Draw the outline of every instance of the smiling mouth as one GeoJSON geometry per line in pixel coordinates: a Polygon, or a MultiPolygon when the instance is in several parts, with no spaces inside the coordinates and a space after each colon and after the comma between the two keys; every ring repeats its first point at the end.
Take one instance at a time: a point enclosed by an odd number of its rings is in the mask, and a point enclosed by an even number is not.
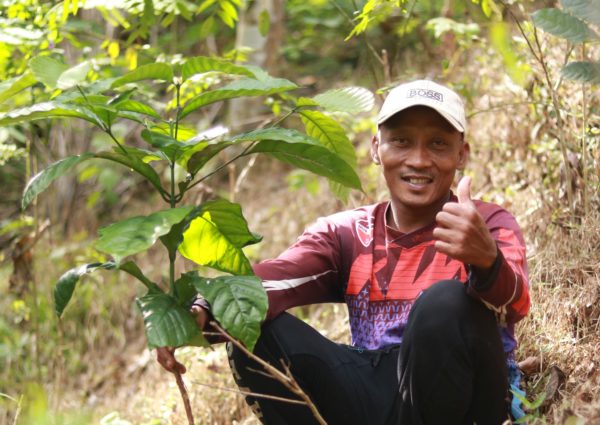
{"type": "Polygon", "coordinates": [[[421,185],[428,184],[432,182],[432,179],[428,177],[416,177],[406,176],[401,179],[411,184],[417,185],[421,185]]]}

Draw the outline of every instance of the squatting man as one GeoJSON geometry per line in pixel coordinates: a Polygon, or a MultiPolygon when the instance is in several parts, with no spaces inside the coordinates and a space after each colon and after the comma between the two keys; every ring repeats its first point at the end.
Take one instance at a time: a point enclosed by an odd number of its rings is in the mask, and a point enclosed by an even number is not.
{"type": "MultiPolygon", "coordinates": [[[[496,204],[471,199],[470,177],[461,178],[454,193],[451,189],[457,171],[465,168],[471,148],[465,139],[466,123],[463,101],[453,90],[431,81],[419,80],[396,86],[388,95],[377,117],[377,134],[371,139],[371,159],[380,166],[389,191],[389,200],[318,219],[281,256],[254,265],[254,272],[261,278],[269,299],[268,315],[253,353],[280,368],[280,358],[290,365],[292,374],[329,424],[459,424],[498,425],[510,418],[509,383],[515,380],[514,350],[516,346],[513,325],[528,313],[529,300],[525,246],[521,231],[513,216],[496,204]],[[291,307],[326,302],[346,302],[352,338],[351,346],[332,342],[304,322],[285,312],[291,307]]],[[[227,348],[236,384],[250,392],[291,398],[295,397],[277,381],[255,371],[262,368],[233,345],[227,348]]],[[[306,406],[247,396],[247,402],[264,424],[312,424],[316,421],[306,406]]],[[[173,348],[158,348],[157,359],[169,371],[185,372],[184,366],[175,360],[173,348]]],[[[211,307],[201,298],[192,306],[201,329],[206,330],[211,307]]]]}

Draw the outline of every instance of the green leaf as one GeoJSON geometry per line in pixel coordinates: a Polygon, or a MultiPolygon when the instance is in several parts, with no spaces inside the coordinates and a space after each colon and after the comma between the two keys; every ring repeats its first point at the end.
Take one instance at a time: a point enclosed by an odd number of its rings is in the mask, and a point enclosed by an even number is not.
{"type": "Polygon", "coordinates": [[[541,28],[547,32],[558,37],[566,39],[574,43],[581,43],[598,39],[598,35],[581,20],[558,9],[552,8],[545,8],[537,11],[532,14],[533,21],[536,26],[541,28]]]}
{"type": "Polygon", "coordinates": [[[561,3],[564,9],[571,14],[583,20],[596,25],[600,25],[600,0],[561,0],[561,3]]]}
{"type": "Polygon", "coordinates": [[[226,141],[222,142],[211,143],[201,150],[192,154],[187,162],[186,169],[190,174],[194,175],[203,168],[210,159],[211,159],[224,149],[233,143],[226,141]]]}
{"type": "Polygon", "coordinates": [[[154,291],[149,291],[147,294],[135,300],[144,318],[145,329],[148,342],[148,347],[152,349],[165,346],[174,347],[179,347],[185,345],[208,346],[199,329],[194,318],[189,311],[179,305],[175,298],[162,292],[154,291]]]}
{"type": "Polygon", "coordinates": [[[197,292],[193,284],[192,278],[190,277],[190,273],[184,273],[180,278],[175,281],[176,297],[180,305],[185,306],[191,305],[196,298],[197,292]]]}
{"type": "Polygon", "coordinates": [[[256,141],[271,140],[289,143],[306,143],[318,145],[322,145],[319,141],[308,136],[296,130],[277,127],[271,127],[269,128],[255,130],[237,135],[230,139],[232,143],[236,143],[250,141],[256,141]]]}
{"type": "Polygon", "coordinates": [[[56,82],[56,86],[60,89],[64,90],[75,86],[79,84],[85,80],[89,72],[92,68],[90,61],[85,61],[75,66],[66,70],[60,76],[56,82]]]}
{"type": "MultiPolygon", "coordinates": [[[[123,149],[127,152],[127,156],[134,157],[147,164],[154,161],[161,160],[166,160],[166,159],[161,152],[155,152],[150,150],[133,147],[127,146],[123,146],[123,149]]],[[[117,154],[122,152],[120,148],[115,148],[118,149],[117,154]]],[[[158,178],[158,175],[155,176],[158,178]]]]}
{"type": "Polygon", "coordinates": [[[204,202],[201,206],[201,214],[204,215],[208,212],[210,215],[210,220],[216,224],[222,234],[236,247],[241,248],[261,241],[262,237],[253,233],[249,230],[247,222],[244,217],[240,205],[222,199],[204,202]]]}
{"type": "Polygon", "coordinates": [[[191,210],[181,221],[173,225],[168,233],[160,237],[160,239],[163,244],[167,249],[169,254],[169,258],[175,258],[179,246],[183,240],[183,235],[189,226],[190,222],[200,214],[202,208],[196,207],[191,210]]]}
{"type": "Polygon", "coordinates": [[[38,56],[31,59],[29,63],[29,66],[32,72],[38,80],[50,88],[54,90],[57,86],[57,82],[62,73],[68,69],[67,65],[49,56],[38,56]]]}
{"type": "Polygon", "coordinates": [[[124,271],[136,278],[146,286],[150,290],[155,290],[159,287],[154,282],[150,281],[133,261],[129,261],[119,265],[118,269],[124,271]]]}
{"type": "Polygon", "coordinates": [[[337,121],[319,111],[304,110],[299,112],[301,119],[304,124],[307,135],[314,139],[318,140],[322,145],[332,152],[336,154],[354,168],[357,163],[356,155],[354,147],[348,138],[345,131],[337,121]]]}
{"type": "Polygon", "coordinates": [[[152,63],[141,66],[119,78],[112,83],[112,89],[129,83],[145,80],[163,80],[169,82],[173,81],[173,72],[171,66],[165,63],[152,63]]]}
{"type": "Polygon", "coordinates": [[[374,95],[368,90],[361,87],[348,87],[346,88],[330,90],[324,93],[316,95],[312,100],[325,109],[332,112],[344,112],[351,113],[368,112],[374,107],[374,95]]]}
{"type": "Polygon", "coordinates": [[[587,62],[581,61],[579,62],[571,62],[569,63],[561,69],[561,74],[567,79],[583,83],[600,84],[600,63],[596,62],[587,62]]]}
{"type": "Polygon", "coordinates": [[[359,178],[353,168],[338,156],[322,146],[304,143],[283,143],[276,141],[267,140],[260,142],[249,151],[249,153],[265,153],[270,155],[279,160],[322,176],[348,187],[362,190],[359,178]]]}
{"type": "MultiPolygon", "coordinates": [[[[195,128],[183,125],[180,121],[178,128],[177,139],[179,141],[185,141],[190,139],[196,136],[196,132],[195,128]]],[[[171,135],[171,130],[169,124],[165,122],[161,122],[154,125],[149,128],[153,131],[167,135],[171,135]]]]}
{"type": "Polygon", "coordinates": [[[234,64],[217,59],[208,57],[199,56],[187,60],[183,66],[182,71],[182,79],[185,81],[194,75],[209,72],[219,72],[228,74],[241,75],[252,77],[253,73],[243,66],[234,64]]]}
{"type": "Polygon", "coordinates": [[[143,139],[153,146],[157,148],[164,153],[168,157],[171,162],[175,162],[179,154],[184,147],[184,145],[173,138],[167,135],[160,133],[153,132],[148,130],[143,130],[141,134],[143,139]]]}
{"type": "Polygon", "coordinates": [[[190,113],[202,107],[216,102],[238,97],[249,96],[264,96],[291,90],[298,88],[295,84],[285,79],[266,77],[261,75],[261,79],[243,78],[232,82],[224,87],[211,91],[205,92],[194,98],[185,104],[180,115],[181,120],[190,113]]]}
{"type": "Polygon", "coordinates": [[[224,276],[211,279],[202,278],[194,272],[189,272],[190,277],[196,289],[209,303],[211,307],[211,312],[223,328],[231,335],[242,342],[252,352],[260,334],[261,324],[266,317],[268,302],[268,298],[259,278],[252,276],[224,276]]]}
{"type": "Polygon", "coordinates": [[[144,130],[142,134],[143,139],[164,153],[171,162],[176,162],[184,168],[186,168],[188,160],[196,152],[205,148],[208,143],[204,140],[198,140],[187,143],[178,141],[166,134],[144,130]]]}
{"type": "Polygon", "coordinates": [[[267,9],[263,9],[259,15],[258,20],[258,25],[259,31],[262,37],[267,37],[270,27],[270,17],[269,13],[267,9]]]}
{"type": "Polygon", "coordinates": [[[7,81],[2,83],[2,87],[0,90],[0,104],[11,98],[16,94],[34,85],[37,81],[35,77],[29,72],[21,76],[7,81]]]}
{"type": "Polygon", "coordinates": [[[192,210],[192,206],[185,206],[161,211],[145,216],[138,216],[129,218],[102,228],[99,231],[99,238],[96,244],[96,248],[101,251],[113,255],[118,263],[121,258],[143,251],[151,247],[159,237],[168,233],[173,225],[179,222],[192,210]]]}
{"type": "Polygon", "coordinates": [[[115,105],[116,111],[124,111],[133,112],[149,116],[156,119],[160,120],[163,118],[151,107],[141,102],[130,99],[119,102],[115,105]]]}
{"type": "Polygon", "coordinates": [[[113,269],[116,267],[114,262],[107,262],[105,263],[95,263],[83,265],[72,269],[63,274],[59,279],[55,286],[54,290],[55,312],[60,317],[72,297],[76,285],[82,275],[92,272],[100,268],[105,269],[113,269]]]}
{"type": "MultiPolygon", "coordinates": [[[[304,110],[299,112],[302,120],[305,126],[306,133],[311,137],[320,141],[327,149],[336,154],[347,163],[355,170],[357,166],[357,160],[354,147],[346,135],[345,131],[337,121],[319,111],[304,110]]],[[[330,181],[330,189],[338,199],[346,202],[349,195],[349,189],[339,183],[330,181]]]]}
{"type": "Polygon", "coordinates": [[[25,209],[38,194],[42,192],[56,179],[64,174],[76,165],[83,161],[93,157],[93,153],[86,153],[84,154],[67,157],[54,163],[34,176],[25,187],[21,203],[22,209],[25,209]]]}
{"type": "Polygon", "coordinates": [[[28,122],[42,119],[63,118],[80,118],[89,122],[103,129],[107,126],[96,114],[85,107],[80,105],[61,103],[49,101],[22,108],[15,109],[6,113],[0,114],[0,126],[5,126],[12,125],[23,122],[28,122]]]}
{"type": "MultiPolygon", "coordinates": [[[[122,152],[119,148],[115,148],[114,151],[105,151],[99,152],[94,155],[97,158],[107,159],[108,160],[119,163],[128,167],[144,177],[162,194],[164,191],[161,185],[160,178],[154,169],[136,155],[132,155],[128,153],[133,152],[133,148],[125,148],[128,154],[122,152]]],[[[151,161],[155,159],[155,157],[150,157],[151,161]]],[[[148,152],[141,151],[146,154],[148,152]]],[[[149,156],[144,157],[149,159],[149,156]]]]}
{"type": "Polygon", "coordinates": [[[251,233],[248,228],[247,223],[242,214],[240,206],[224,200],[207,201],[201,205],[200,210],[197,215],[190,223],[184,234],[184,240],[179,246],[179,252],[185,257],[203,266],[208,266],[229,273],[241,275],[251,275],[253,272],[249,262],[242,250],[244,246],[259,242],[262,238],[251,233]]]}

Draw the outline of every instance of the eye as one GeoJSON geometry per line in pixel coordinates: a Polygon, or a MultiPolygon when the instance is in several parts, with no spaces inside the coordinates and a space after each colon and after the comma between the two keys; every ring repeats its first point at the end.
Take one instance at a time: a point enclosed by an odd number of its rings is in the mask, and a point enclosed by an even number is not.
{"type": "Polygon", "coordinates": [[[406,146],[410,143],[409,139],[405,137],[399,136],[400,137],[395,137],[390,140],[390,144],[391,143],[397,146],[406,146]]]}
{"type": "Polygon", "coordinates": [[[448,145],[447,142],[441,139],[436,139],[431,142],[431,144],[432,146],[437,149],[442,149],[446,147],[448,145]]]}

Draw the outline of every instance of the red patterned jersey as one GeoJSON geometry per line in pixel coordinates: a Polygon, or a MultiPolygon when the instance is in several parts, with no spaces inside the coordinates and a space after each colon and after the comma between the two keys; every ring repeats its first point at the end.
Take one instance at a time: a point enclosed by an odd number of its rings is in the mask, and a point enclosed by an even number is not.
{"type": "Polygon", "coordinates": [[[499,253],[490,273],[484,279],[468,266],[437,251],[432,233],[435,223],[410,233],[403,234],[387,226],[385,217],[389,201],[335,214],[321,219],[307,229],[294,244],[277,258],[264,261],[254,266],[255,273],[262,279],[269,298],[269,308],[267,320],[294,306],[325,302],[345,302],[348,307],[353,345],[367,349],[377,349],[400,343],[411,306],[422,291],[439,280],[456,279],[463,281],[471,295],[478,298],[496,313],[501,330],[505,351],[510,353],[515,347],[514,324],[526,314],[529,308],[529,300],[525,246],[519,227],[512,215],[497,205],[480,201],[474,201],[497,244],[499,253]]]}

